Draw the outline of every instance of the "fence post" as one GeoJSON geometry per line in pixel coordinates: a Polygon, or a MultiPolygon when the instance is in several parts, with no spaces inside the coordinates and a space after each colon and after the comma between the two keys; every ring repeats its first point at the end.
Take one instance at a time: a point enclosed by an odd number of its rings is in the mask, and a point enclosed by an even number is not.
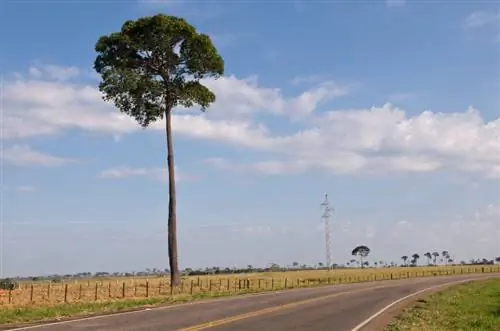
{"type": "Polygon", "coordinates": [[[149,297],[149,281],[146,281],[146,297],[149,297]]]}
{"type": "Polygon", "coordinates": [[[12,302],[12,289],[9,289],[8,296],[8,303],[11,304],[12,302]]]}
{"type": "Polygon", "coordinates": [[[95,287],[94,300],[97,301],[98,299],[98,284],[96,281],[95,287]]]}
{"type": "Polygon", "coordinates": [[[68,287],[68,285],[66,282],[64,289],[64,303],[67,303],[68,287]]]}
{"type": "Polygon", "coordinates": [[[82,298],[82,285],[80,282],[79,287],[79,300],[83,299],[82,298]]]}
{"type": "Polygon", "coordinates": [[[111,283],[112,282],[108,283],[108,298],[111,298],[111,283]]]}
{"type": "Polygon", "coordinates": [[[33,284],[31,284],[30,289],[30,303],[33,303],[34,295],[34,288],[33,284]]]}
{"type": "Polygon", "coordinates": [[[125,298],[126,286],[125,282],[123,282],[122,285],[122,298],[125,298]]]}
{"type": "Polygon", "coordinates": [[[51,283],[49,283],[47,287],[47,298],[50,299],[51,291],[51,283]]]}
{"type": "Polygon", "coordinates": [[[191,278],[190,285],[190,294],[193,295],[193,290],[194,282],[191,278]]]}

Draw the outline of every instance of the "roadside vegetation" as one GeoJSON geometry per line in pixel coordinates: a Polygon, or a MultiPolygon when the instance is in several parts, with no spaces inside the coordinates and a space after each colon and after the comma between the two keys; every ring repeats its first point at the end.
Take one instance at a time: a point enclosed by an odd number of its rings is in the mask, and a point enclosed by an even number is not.
{"type": "Polygon", "coordinates": [[[500,266],[455,266],[439,267],[391,268],[360,268],[329,270],[315,270],[218,275],[192,276],[182,277],[179,291],[171,295],[169,281],[166,277],[144,278],[87,279],[61,283],[40,282],[31,284],[25,283],[18,284],[18,288],[0,291],[0,324],[26,323],[102,314],[152,306],[168,305],[198,300],[247,294],[252,293],[341,284],[451,275],[500,272],[500,266]]]}
{"type": "Polygon", "coordinates": [[[427,298],[419,301],[414,307],[408,309],[404,312],[392,323],[384,331],[496,331],[500,330],[500,279],[494,279],[485,281],[467,283],[451,287],[441,292],[431,295],[427,298]]]}

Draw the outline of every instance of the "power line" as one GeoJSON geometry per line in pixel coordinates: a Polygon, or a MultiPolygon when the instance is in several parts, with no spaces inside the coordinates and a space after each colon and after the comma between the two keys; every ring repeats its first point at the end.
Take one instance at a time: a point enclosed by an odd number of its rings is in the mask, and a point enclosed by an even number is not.
{"type": "Polygon", "coordinates": [[[332,266],[332,262],[331,243],[331,228],[330,223],[331,215],[333,210],[330,205],[328,198],[328,194],[326,192],[324,200],[321,204],[323,211],[322,217],[324,225],[325,247],[326,266],[329,270],[332,266]]]}

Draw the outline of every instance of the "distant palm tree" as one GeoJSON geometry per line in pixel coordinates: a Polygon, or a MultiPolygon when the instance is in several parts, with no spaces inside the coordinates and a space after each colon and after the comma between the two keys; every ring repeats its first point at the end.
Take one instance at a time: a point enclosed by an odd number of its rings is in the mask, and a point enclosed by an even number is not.
{"type": "Polygon", "coordinates": [[[418,253],[414,253],[412,256],[412,264],[416,265],[417,264],[420,257],[418,253]]]}
{"type": "Polygon", "coordinates": [[[429,252],[425,253],[424,255],[427,259],[428,265],[429,265],[431,264],[432,254],[429,252]]]}
{"type": "Polygon", "coordinates": [[[447,262],[449,258],[449,252],[445,250],[443,250],[441,254],[442,257],[446,264],[449,262],[447,262]]]}
{"type": "Polygon", "coordinates": [[[404,265],[406,265],[408,258],[409,257],[405,255],[401,257],[402,261],[403,259],[404,265]]]}
{"type": "Polygon", "coordinates": [[[433,261],[434,265],[437,265],[437,259],[440,255],[438,252],[434,252],[432,253],[433,257],[433,261]]]}

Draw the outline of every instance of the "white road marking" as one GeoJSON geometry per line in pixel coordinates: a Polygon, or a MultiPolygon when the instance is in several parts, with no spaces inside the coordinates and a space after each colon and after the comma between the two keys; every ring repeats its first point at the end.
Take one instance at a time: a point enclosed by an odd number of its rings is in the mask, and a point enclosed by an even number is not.
{"type": "MultiPolygon", "coordinates": [[[[179,304],[175,304],[159,307],[137,309],[133,311],[112,313],[105,315],[92,316],[56,322],[43,323],[35,325],[3,330],[6,331],[19,331],[36,329],[44,327],[56,326],[81,322],[96,320],[118,316],[123,316],[141,313],[148,311],[152,311],[165,310],[188,306],[201,305],[210,303],[237,300],[241,300],[246,298],[276,294],[290,293],[291,288],[287,290],[280,290],[256,293],[252,293],[229,297],[213,299],[209,299],[185,303],[179,304]]],[[[298,288],[293,290],[316,290],[319,288],[298,288]]]]}
{"type": "MultiPolygon", "coordinates": [[[[288,293],[292,291],[309,291],[314,292],[324,287],[314,287],[310,288],[302,288],[255,293],[246,294],[237,296],[222,298],[197,301],[180,304],[176,304],[160,307],[146,308],[125,312],[120,312],[103,315],[93,316],[74,319],[57,322],[51,322],[34,325],[3,330],[6,331],[19,331],[36,329],[46,327],[55,326],[90,321],[119,316],[123,316],[142,313],[146,311],[155,311],[173,309],[180,307],[200,305],[217,302],[246,299],[253,296],[278,295],[288,293]]],[[[331,285],[337,288],[344,288],[356,284],[373,284],[373,282],[366,283],[343,284],[331,285]]],[[[357,331],[366,324],[376,317],[375,315],[368,320],[362,323],[363,324],[352,330],[353,331],[357,331]]],[[[455,283],[466,282],[475,279],[469,279],[440,285],[437,287],[455,283]]],[[[425,281],[434,277],[424,277],[412,279],[418,282],[418,280],[425,281]]],[[[398,281],[396,280],[380,281],[389,284],[398,281]]],[[[427,290],[434,288],[434,286],[426,289],[427,290]]],[[[386,307],[384,311],[390,308],[391,307],[386,307]]],[[[420,293],[418,292],[407,297],[420,293]]],[[[382,311],[376,314],[381,314],[383,311],[382,311]]],[[[394,305],[398,302],[396,302],[391,305],[394,305]]],[[[401,301],[406,298],[402,298],[401,301]]]]}
{"type": "Polygon", "coordinates": [[[442,287],[468,282],[478,279],[469,279],[451,282],[434,286],[428,287],[424,289],[418,291],[394,301],[377,312],[369,317],[365,320],[353,328],[351,331],[360,331],[371,322],[379,316],[394,306],[401,302],[418,295],[428,291],[442,287]]]}

